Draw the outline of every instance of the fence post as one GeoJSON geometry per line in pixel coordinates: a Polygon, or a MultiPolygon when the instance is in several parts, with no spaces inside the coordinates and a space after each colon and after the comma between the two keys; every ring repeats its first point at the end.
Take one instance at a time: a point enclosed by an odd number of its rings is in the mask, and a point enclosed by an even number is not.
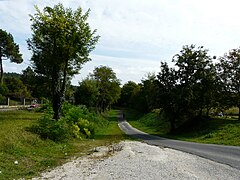
{"type": "Polygon", "coordinates": [[[25,107],[25,97],[23,100],[23,104],[25,107]]]}
{"type": "Polygon", "coordinates": [[[8,106],[10,106],[10,98],[8,98],[7,103],[8,106]]]}

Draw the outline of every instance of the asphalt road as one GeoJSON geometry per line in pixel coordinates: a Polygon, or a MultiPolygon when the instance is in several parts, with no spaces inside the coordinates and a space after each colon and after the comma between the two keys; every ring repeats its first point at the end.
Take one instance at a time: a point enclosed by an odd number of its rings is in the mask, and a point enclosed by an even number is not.
{"type": "Polygon", "coordinates": [[[142,140],[146,143],[152,145],[154,145],[162,147],[166,147],[174,149],[193,154],[221,163],[226,164],[234,168],[236,168],[240,170],[240,147],[238,146],[212,145],[214,144],[205,144],[175,140],[160,137],[147,134],[137,129],[132,127],[128,122],[124,120],[122,113],[120,113],[119,116],[119,122],[118,124],[121,130],[126,133],[126,134],[142,140]]]}

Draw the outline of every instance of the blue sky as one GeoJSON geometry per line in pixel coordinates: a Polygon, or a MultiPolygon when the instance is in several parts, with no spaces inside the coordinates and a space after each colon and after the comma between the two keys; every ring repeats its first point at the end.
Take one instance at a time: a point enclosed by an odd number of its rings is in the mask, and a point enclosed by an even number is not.
{"type": "Polygon", "coordinates": [[[95,49],[91,54],[92,61],[85,64],[80,72],[80,75],[76,75],[72,82],[75,85],[89,74],[96,66],[105,65],[111,67],[116,73],[118,78],[124,83],[130,80],[139,82],[150,72],[158,72],[161,61],[166,61],[170,63],[173,56],[181,50],[183,45],[187,45],[194,44],[198,46],[203,46],[208,49],[210,55],[222,56],[226,52],[231,49],[240,47],[240,12],[238,8],[240,7],[240,1],[236,0],[171,0],[66,0],[62,1],[58,0],[0,0],[0,28],[5,30],[13,35],[16,43],[20,45],[20,49],[24,59],[23,63],[19,65],[12,63],[4,62],[4,68],[6,72],[20,72],[28,66],[31,53],[27,48],[26,39],[31,36],[29,14],[35,14],[34,4],[41,9],[46,6],[52,6],[60,1],[66,7],[74,8],[81,6],[84,10],[91,9],[89,20],[92,29],[97,29],[97,34],[101,36],[100,40],[95,49]]]}

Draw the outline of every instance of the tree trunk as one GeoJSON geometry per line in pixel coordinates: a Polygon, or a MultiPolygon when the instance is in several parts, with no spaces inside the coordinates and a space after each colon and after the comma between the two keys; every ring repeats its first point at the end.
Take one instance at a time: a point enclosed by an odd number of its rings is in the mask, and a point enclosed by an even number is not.
{"type": "Polygon", "coordinates": [[[59,75],[58,74],[60,73],[56,73],[54,86],[52,87],[53,89],[53,108],[54,114],[53,119],[57,119],[56,120],[60,119],[61,112],[63,101],[64,103],[65,97],[65,93],[67,77],[67,72],[64,72],[64,76],[62,81],[62,83],[60,79],[61,79],[59,75]]]}
{"type": "MultiPolygon", "coordinates": [[[[63,77],[59,74],[61,74],[61,70],[57,68],[59,66],[53,66],[52,73],[52,99],[54,115],[53,114],[53,119],[58,120],[60,119],[62,104],[65,99],[65,95],[67,76],[68,59],[68,55],[65,60],[65,63],[63,71],[63,77]],[[62,80],[60,79],[63,78],[62,80]]],[[[56,49],[56,39],[54,39],[54,49],[55,51],[56,49]]],[[[56,56],[56,54],[54,50],[53,54],[54,59],[56,56]]]]}
{"type": "Polygon", "coordinates": [[[0,49],[0,83],[2,86],[3,82],[3,65],[2,62],[3,64],[2,60],[2,56],[1,47],[0,49]]]}
{"type": "Polygon", "coordinates": [[[53,119],[57,120],[60,119],[61,103],[62,103],[61,100],[60,81],[60,77],[59,72],[54,65],[52,72],[53,70],[52,75],[52,86],[51,90],[52,94],[52,104],[54,113],[53,118],[53,119]]]}
{"type": "Polygon", "coordinates": [[[239,103],[238,108],[239,108],[238,119],[240,122],[240,105],[239,103]]]}
{"type": "Polygon", "coordinates": [[[207,117],[209,117],[210,108],[208,106],[207,108],[207,115],[206,113],[207,117]]]}
{"type": "Polygon", "coordinates": [[[61,101],[61,97],[59,93],[60,92],[56,93],[53,97],[53,110],[54,112],[53,119],[58,120],[60,119],[61,106],[62,102],[61,101]]]}

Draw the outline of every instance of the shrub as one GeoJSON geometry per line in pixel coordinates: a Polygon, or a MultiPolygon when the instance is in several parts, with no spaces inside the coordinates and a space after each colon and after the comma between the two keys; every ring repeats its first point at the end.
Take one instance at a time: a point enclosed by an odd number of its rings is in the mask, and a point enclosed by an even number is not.
{"type": "Polygon", "coordinates": [[[53,110],[51,105],[48,101],[48,103],[46,103],[42,105],[38,108],[37,107],[35,111],[38,112],[43,112],[49,114],[53,114],[53,110]]]}
{"type": "Polygon", "coordinates": [[[33,126],[32,126],[31,130],[36,133],[40,135],[42,138],[46,139],[50,139],[54,141],[62,141],[69,138],[70,137],[69,128],[68,124],[62,119],[61,119],[57,121],[53,119],[52,118],[52,114],[48,113],[46,113],[43,117],[38,120],[38,124],[33,126]]]}
{"type": "Polygon", "coordinates": [[[97,115],[93,113],[90,113],[86,107],[84,106],[74,106],[70,104],[66,103],[64,103],[62,110],[62,117],[57,121],[52,119],[53,115],[52,107],[48,104],[43,105],[40,109],[41,112],[45,112],[44,116],[38,120],[38,124],[32,127],[32,131],[38,134],[43,138],[46,139],[50,139],[54,141],[62,141],[71,137],[82,139],[83,138],[93,138],[94,136],[95,125],[94,124],[101,121],[97,115]]]}
{"type": "Polygon", "coordinates": [[[81,133],[83,134],[88,138],[93,138],[94,136],[94,127],[92,123],[85,119],[79,118],[76,124],[79,128],[81,133]]]}
{"type": "Polygon", "coordinates": [[[67,104],[66,103],[63,107],[62,111],[62,115],[64,115],[64,118],[67,123],[72,125],[72,130],[71,130],[74,137],[79,138],[84,138],[82,137],[89,138],[93,138],[94,136],[94,123],[92,123],[96,120],[97,116],[92,113],[90,113],[86,107],[87,106],[75,106],[67,104]]]}

